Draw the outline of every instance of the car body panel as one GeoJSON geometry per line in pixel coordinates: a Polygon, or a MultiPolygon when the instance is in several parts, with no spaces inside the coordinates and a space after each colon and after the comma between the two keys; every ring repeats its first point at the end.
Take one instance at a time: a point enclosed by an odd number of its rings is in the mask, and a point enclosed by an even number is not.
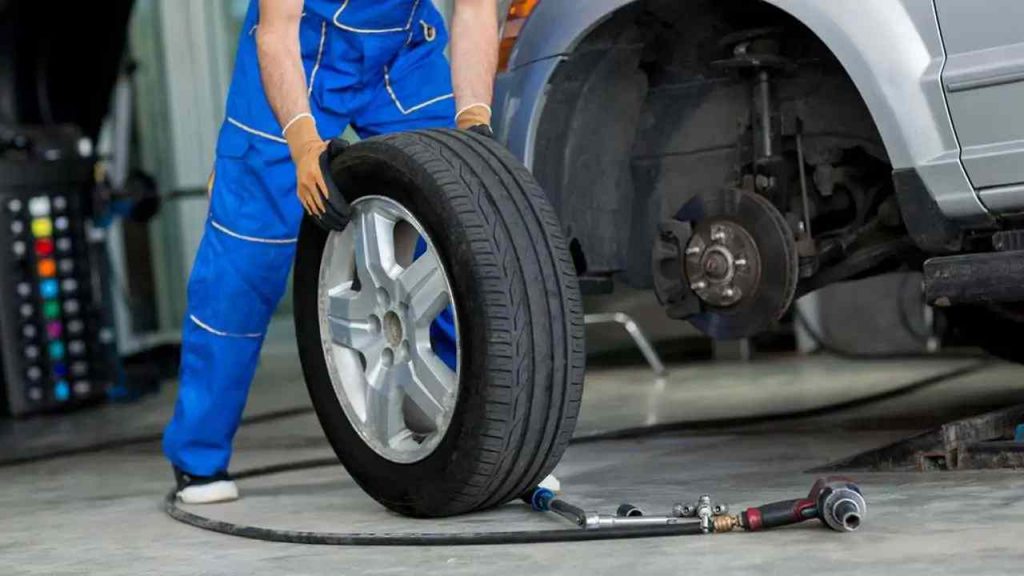
{"type": "MultiPolygon", "coordinates": [[[[946,60],[933,0],[860,0],[856,2],[809,0],[766,0],[801,21],[828,45],[856,85],[875,120],[894,169],[909,168],[916,169],[945,216],[967,226],[986,227],[994,221],[967,176],[960,159],[961,151],[947,105],[940,75],[946,60]]],[[[536,88],[547,86],[560,58],[567,57],[586,35],[616,11],[635,2],[624,0],[594,0],[583,3],[566,0],[542,0],[524,27],[510,62],[510,71],[499,77],[495,100],[497,130],[517,155],[531,166],[533,141],[544,101],[544,91],[536,88]]],[[[1003,192],[1001,207],[1011,198],[1023,197],[1015,191],[1003,192]]]]}
{"type": "Polygon", "coordinates": [[[509,61],[510,70],[538,60],[571,53],[578,43],[590,32],[622,7],[636,3],[637,0],[588,0],[581,2],[574,0],[540,0],[521,32],[509,61]]]}
{"type": "Polygon", "coordinates": [[[537,127],[544,104],[550,79],[558,65],[564,59],[558,56],[535,61],[498,76],[495,83],[495,92],[493,104],[495,136],[501,141],[529,168],[533,168],[533,154],[537,127]]]}
{"type": "Polygon", "coordinates": [[[951,115],[962,150],[961,158],[966,171],[983,200],[995,211],[1024,211],[1024,195],[1018,192],[1024,182],[1024,114],[1020,113],[1020,103],[1024,101],[1024,28],[1020,25],[1024,18],[1024,3],[1019,0],[936,0],[937,13],[948,58],[942,75],[951,115]]]}

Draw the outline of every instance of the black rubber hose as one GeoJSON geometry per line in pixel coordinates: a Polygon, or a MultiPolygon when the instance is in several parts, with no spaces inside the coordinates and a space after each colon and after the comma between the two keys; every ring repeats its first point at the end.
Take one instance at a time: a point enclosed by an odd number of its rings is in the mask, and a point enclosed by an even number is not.
{"type": "Polygon", "coordinates": [[[563,500],[558,499],[554,499],[549,504],[551,511],[563,517],[581,527],[585,525],[586,519],[586,512],[583,510],[563,500]]]}
{"type": "MultiPolygon", "coordinates": [[[[264,541],[300,544],[347,546],[443,546],[492,545],[583,541],[661,537],[703,534],[698,522],[660,526],[598,529],[588,530],[582,528],[483,532],[473,532],[345,533],[274,529],[233,523],[204,517],[184,510],[177,505],[176,493],[173,489],[166,497],[164,508],[167,514],[176,520],[195,527],[228,535],[264,541]]],[[[247,470],[236,475],[238,479],[255,477],[291,471],[340,465],[336,458],[301,461],[247,470]]]]}
{"type": "MultiPolygon", "coordinates": [[[[557,530],[451,533],[322,533],[305,531],[281,530],[237,524],[211,519],[188,512],[178,507],[173,489],[165,499],[164,508],[167,514],[176,520],[195,527],[228,535],[275,542],[328,545],[404,546],[481,545],[558,542],[674,536],[701,534],[699,523],[693,523],[637,528],[617,528],[586,530],[581,528],[557,530]]],[[[984,360],[953,371],[914,382],[905,387],[863,399],[850,401],[822,408],[730,421],[731,425],[749,424],[776,419],[817,416],[874,402],[905,394],[983,369],[991,365],[991,361],[984,360]]],[[[331,466],[340,466],[340,462],[333,457],[264,466],[242,471],[234,475],[236,479],[259,477],[278,473],[331,466]]],[[[602,440],[631,438],[667,432],[677,428],[695,426],[691,424],[652,426],[572,440],[574,445],[602,440]]]]}

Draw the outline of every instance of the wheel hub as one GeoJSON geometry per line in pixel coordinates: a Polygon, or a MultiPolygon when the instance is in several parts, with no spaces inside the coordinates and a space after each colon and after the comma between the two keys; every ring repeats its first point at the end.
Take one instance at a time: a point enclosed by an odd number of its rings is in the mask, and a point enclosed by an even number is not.
{"type": "Polygon", "coordinates": [[[384,317],[384,332],[387,343],[390,347],[395,348],[401,344],[403,339],[403,324],[396,311],[388,311],[384,317]]]}
{"type": "Polygon", "coordinates": [[[652,259],[655,290],[670,317],[688,320],[707,335],[717,339],[736,339],[750,336],[764,329],[783,315],[794,298],[798,277],[797,251],[793,234],[785,218],[769,200],[756,193],[734,188],[700,194],[687,201],[671,219],[661,223],[652,259]]]}
{"type": "Polygon", "coordinates": [[[752,294],[756,289],[760,273],[760,257],[755,243],[748,232],[736,223],[725,221],[716,221],[697,226],[686,250],[685,270],[691,288],[703,302],[713,306],[724,307],[735,305],[747,294],[752,294]]]}
{"type": "MultiPolygon", "coordinates": [[[[429,237],[417,219],[395,200],[372,195],[352,202],[353,218],[348,227],[329,235],[322,257],[319,287],[319,311],[322,343],[331,382],[347,418],[368,446],[386,459],[404,464],[419,461],[433,452],[445,434],[455,409],[459,382],[458,363],[454,371],[432,350],[431,325],[445,308],[454,306],[448,275],[429,237]],[[426,249],[417,257],[417,244],[425,241],[426,249]]],[[[456,320],[456,357],[460,347],[456,320]]]]}

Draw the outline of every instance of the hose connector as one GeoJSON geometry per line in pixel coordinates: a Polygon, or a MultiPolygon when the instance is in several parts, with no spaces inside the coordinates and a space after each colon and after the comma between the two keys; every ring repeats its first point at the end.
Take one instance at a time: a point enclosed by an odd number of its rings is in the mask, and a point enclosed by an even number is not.
{"type": "Polygon", "coordinates": [[[550,510],[550,503],[555,497],[554,492],[548,488],[538,487],[532,493],[528,501],[533,510],[542,512],[550,510]]]}
{"type": "Polygon", "coordinates": [[[717,516],[712,519],[712,531],[715,533],[719,533],[730,532],[740,525],[740,520],[738,516],[732,515],[734,516],[717,516]]]}

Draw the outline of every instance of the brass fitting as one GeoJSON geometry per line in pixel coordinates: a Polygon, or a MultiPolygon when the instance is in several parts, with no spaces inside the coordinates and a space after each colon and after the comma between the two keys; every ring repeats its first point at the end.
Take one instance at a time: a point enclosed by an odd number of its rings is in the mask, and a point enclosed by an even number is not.
{"type": "Polygon", "coordinates": [[[713,525],[713,533],[725,532],[729,532],[741,524],[738,516],[717,516],[712,519],[713,525]]]}

